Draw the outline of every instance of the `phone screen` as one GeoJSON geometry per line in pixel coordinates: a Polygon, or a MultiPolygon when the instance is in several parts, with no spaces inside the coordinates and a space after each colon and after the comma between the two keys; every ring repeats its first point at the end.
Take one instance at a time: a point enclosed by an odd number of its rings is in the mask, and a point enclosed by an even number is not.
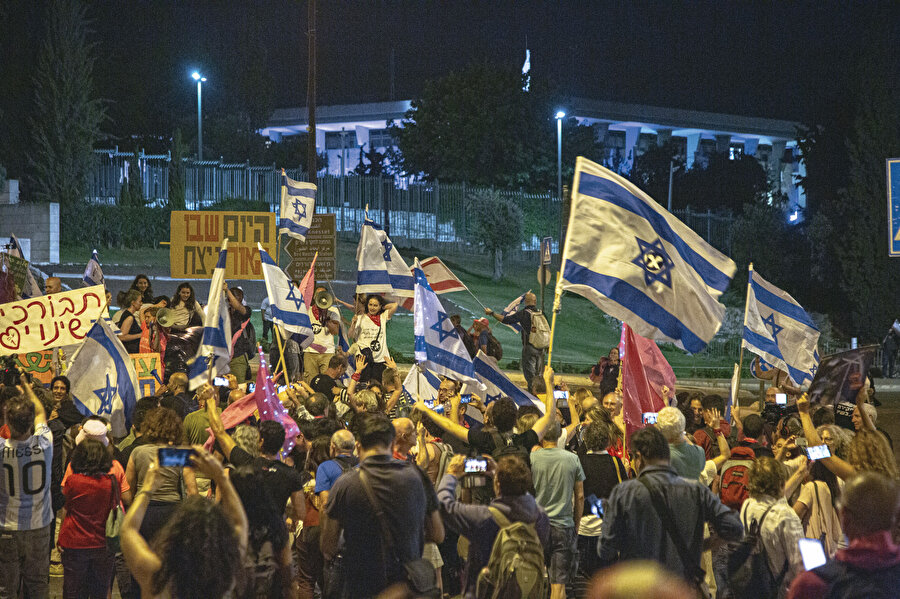
{"type": "Polygon", "coordinates": [[[602,498],[598,498],[593,493],[587,497],[587,501],[590,507],[592,514],[598,517],[602,518],[604,510],[603,502],[602,498]]]}
{"type": "Polygon", "coordinates": [[[656,424],[657,418],[658,413],[654,412],[644,412],[643,415],[643,423],[646,425],[656,424]]]}
{"type": "Polygon", "coordinates": [[[246,388],[247,393],[253,393],[255,390],[255,383],[247,383],[247,390],[246,388]]]}
{"type": "Polygon", "coordinates": [[[225,377],[215,377],[214,380],[214,385],[217,386],[229,386],[229,382],[227,378],[225,377]]]}
{"type": "Polygon", "coordinates": [[[804,566],[807,571],[816,568],[825,564],[827,560],[822,543],[817,539],[801,538],[798,542],[800,551],[804,566]]]}
{"type": "Polygon", "coordinates": [[[784,393],[777,393],[775,396],[775,401],[776,405],[786,405],[787,401],[787,395],[784,393]]]}
{"type": "Polygon", "coordinates": [[[160,467],[182,467],[190,465],[190,456],[194,455],[195,451],[191,448],[167,447],[162,447],[158,449],[158,459],[160,467]]]}
{"type": "Polygon", "coordinates": [[[285,391],[288,387],[288,385],[282,385],[276,388],[276,393],[280,394],[281,393],[285,391]]]}
{"type": "Polygon", "coordinates": [[[824,445],[813,446],[809,446],[806,451],[807,455],[810,460],[816,460],[831,457],[830,449],[827,445],[823,444],[824,445]]]}
{"type": "Polygon", "coordinates": [[[461,404],[467,404],[471,402],[472,396],[471,394],[462,394],[461,397],[461,404]]]}
{"type": "Polygon", "coordinates": [[[558,390],[554,390],[554,399],[559,400],[567,400],[569,396],[569,392],[568,391],[558,390]]]}
{"type": "Polygon", "coordinates": [[[487,471],[487,460],[483,458],[474,457],[476,458],[466,458],[464,465],[464,473],[483,473],[487,471]]]}

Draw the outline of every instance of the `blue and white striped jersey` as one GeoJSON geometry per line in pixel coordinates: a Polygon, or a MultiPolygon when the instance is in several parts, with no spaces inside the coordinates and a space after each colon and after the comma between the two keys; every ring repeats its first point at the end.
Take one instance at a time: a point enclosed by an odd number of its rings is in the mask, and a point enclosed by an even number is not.
{"type": "Polygon", "coordinates": [[[11,531],[34,530],[50,525],[53,516],[50,491],[52,451],[52,433],[45,422],[36,428],[35,434],[23,441],[16,441],[0,438],[0,465],[3,471],[0,480],[0,530],[11,531]]]}

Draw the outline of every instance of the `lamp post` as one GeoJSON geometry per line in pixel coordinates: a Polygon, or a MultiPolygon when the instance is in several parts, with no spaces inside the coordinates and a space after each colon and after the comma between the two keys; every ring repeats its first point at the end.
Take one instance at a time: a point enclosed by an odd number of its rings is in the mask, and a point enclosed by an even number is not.
{"type": "Polygon", "coordinates": [[[198,72],[194,71],[191,76],[197,83],[197,100],[198,122],[198,162],[202,160],[202,83],[208,80],[198,72]]]}
{"type": "Polygon", "coordinates": [[[556,113],[555,117],[557,121],[557,185],[558,199],[562,202],[562,186],[561,163],[562,139],[562,121],[567,114],[561,110],[556,113]]]}

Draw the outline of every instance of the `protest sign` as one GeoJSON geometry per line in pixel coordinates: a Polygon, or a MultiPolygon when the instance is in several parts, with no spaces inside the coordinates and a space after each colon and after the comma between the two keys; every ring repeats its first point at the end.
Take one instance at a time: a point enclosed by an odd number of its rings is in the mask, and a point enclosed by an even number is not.
{"type": "Polygon", "coordinates": [[[871,345],[830,355],[823,358],[819,364],[817,371],[808,391],[808,395],[810,403],[819,403],[826,405],[845,403],[855,404],[858,391],[865,381],[868,371],[874,360],[877,345],[871,345]]]}
{"type": "Polygon", "coordinates": [[[35,352],[65,345],[77,344],[83,340],[94,322],[102,316],[107,318],[105,289],[101,286],[94,286],[86,288],[48,295],[19,301],[0,304],[0,355],[35,352]]]}
{"type": "Polygon", "coordinates": [[[16,365],[21,372],[30,374],[34,380],[45,386],[49,385],[55,375],[53,364],[54,352],[50,350],[16,354],[16,365]]]}
{"type": "Polygon", "coordinates": [[[277,231],[274,213],[217,211],[173,211],[171,215],[170,254],[170,276],[179,279],[210,279],[216,264],[223,239],[227,237],[229,241],[225,274],[227,279],[251,280],[263,278],[257,243],[261,243],[270,255],[277,255],[277,231]]]}
{"type": "Polygon", "coordinates": [[[129,354],[133,363],[139,386],[139,393],[141,397],[145,397],[155,395],[163,377],[163,363],[159,353],[140,353],[138,354],[129,354]]]}

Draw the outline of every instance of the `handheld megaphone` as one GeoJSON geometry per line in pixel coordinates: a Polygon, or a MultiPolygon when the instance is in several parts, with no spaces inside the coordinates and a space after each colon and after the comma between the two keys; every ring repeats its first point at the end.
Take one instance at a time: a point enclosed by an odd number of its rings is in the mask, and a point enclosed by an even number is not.
{"type": "Polygon", "coordinates": [[[174,322],[174,315],[171,309],[165,308],[161,308],[157,310],[156,318],[157,324],[162,327],[166,328],[171,327],[174,322]]]}
{"type": "Polygon", "coordinates": [[[333,295],[326,290],[322,289],[315,293],[314,298],[314,303],[319,309],[326,310],[333,305],[334,301],[333,295]]]}

